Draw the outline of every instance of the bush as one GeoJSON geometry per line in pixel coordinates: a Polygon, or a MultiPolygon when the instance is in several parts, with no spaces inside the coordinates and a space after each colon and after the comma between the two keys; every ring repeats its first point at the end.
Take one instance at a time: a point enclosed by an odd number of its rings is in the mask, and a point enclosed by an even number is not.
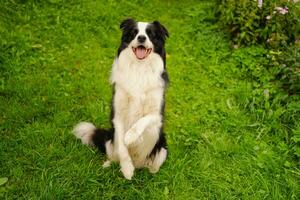
{"type": "Polygon", "coordinates": [[[289,95],[300,95],[300,45],[296,45],[288,47],[284,52],[277,51],[279,52],[275,52],[271,51],[272,54],[269,54],[272,56],[271,61],[272,61],[271,65],[277,68],[276,76],[276,80],[279,80],[282,87],[289,95]]]}
{"type": "Polygon", "coordinates": [[[245,96],[238,92],[236,97],[239,102],[254,116],[258,122],[263,124],[265,134],[270,136],[276,134],[284,143],[286,147],[281,149],[285,152],[293,155],[293,157],[300,158],[300,126],[298,125],[300,120],[300,48],[299,44],[300,34],[300,3],[294,3],[294,1],[284,0],[216,0],[217,4],[217,10],[216,14],[222,27],[229,32],[234,48],[243,45],[248,47],[239,49],[233,52],[233,58],[241,72],[241,79],[247,79],[251,81],[250,92],[245,96]]]}
{"type": "MultiPolygon", "coordinates": [[[[296,159],[300,159],[300,127],[299,123],[300,119],[300,64],[300,46],[290,46],[284,51],[268,50],[259,46],[251,46],[238,49],[233,52],[232,56],[237,67],[241,71],[240,75],[240,79],[243,80],[247,79],[247,86],[244,91],[237,91],[235,94],[236,99],[242,107],[246,109],[255,119],[256,123],[263,127],[264,134],[269,136],[276,135],[273,139],[278,137],[286,147],[282,149],[296,159]]],[[[240,84],[244,84],[242,80],[240,84]]]]}
{"type": "Polygon", "coordinates": [[[252,44],[265,44],[272,47],[278,48],[294,42],[299,35],[300,29],[299,25],[300,21],[299,8],[299,4],[288,0],[263,0],[261,6],[259,4],[257,0],[217,0],[217,11],[216,13],[222,26],[229,31],[233,43],[239,46],[245,44],[247,45],[252,44]]]}

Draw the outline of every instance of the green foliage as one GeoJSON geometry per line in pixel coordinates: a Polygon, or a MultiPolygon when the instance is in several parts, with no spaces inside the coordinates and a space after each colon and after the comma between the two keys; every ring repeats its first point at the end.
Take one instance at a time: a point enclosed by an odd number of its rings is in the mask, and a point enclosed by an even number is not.
{"type": "Polygon", "coordinates": [[[257,120],[261,122],[265,128],[264,133],[270,137],[275,134],[278,137],[282,139],[287,146],[284,151],[289,154],[292,154],[296,157],[300,156],[297,152],[299,142],[295,142],[295,138],[298,138],[297,134],[298,126],[297,125],[300,120],[300,110],[299,79],[299,54],[298,47],[293,46],[286,52],[268,50],[261,47],[253,47],[243,48],[234,51],[233,58],[237,66],[241,71],[240,78],[243,80],[248,80],[252,83],[248,85],[250,92],[244,96],[239,92],[236,93],[236,98],[255,118],[257,120]],[[290,63],[287,65],[284,63],[290,63]]]}
{"type": "Polygon", "coordinates": [[[276,74],[276,78],[280,83],[282,88],[290,95],[300,95],[300,45],[298,44],[299,45],[294,45],[287,48],[283,51],[270,51],[271,63],[271,65],[277,69],[276,74]]]}
{"type": "Polygon", "coordinates": [[[251,86],[252,92],[248,95],[242,95],[238,97],[246,108],[248,110],[256,116],[256,118],[267,123],[271,124],[271,128],[267,131],[270,134],[278,133],[278,124],[289,128],[279,134],[281,138],[284,138],[286,144],[288,144],[287,152],[291,153],[297,144],[290,138],[294,138],[294,130],[300,118],[299,108],[300,90],[300,70],[299,72],[300,51],[299,44],[294,44],[299,37],[300,25],[300,5],[291,1],[283,0],[263,0],[260,8],[258,1],[242,0],[217,0],[217,15],[221,24],[229,33],[234,46],[244,45],[249,47],[236,50],[233,54],[233,58],[241,72],[241,78],[252,81],[251,86]],[[262,44],[262,47],[252,46],[255,44],[262,44]],[[265,49],[266,45],[270,49],[265,49]]]}
{"type": "Polygon", "coordinates": [[[254,0],[217,0],[217,14],[219,17],[219,21],[230,34],[233,43],[237,45],[262,44],[273,47],[281,47],[294,42],[299,35],[300,27],[299,28],[300,18],[300,7],[291,1],[285,0],[263,0],[262,7],[258,7],[258,1],[254,0]]]}
{"type": "Polygon", "coordinates": [[[294,154],[299,158],[300,158],[300,128],[299,123],[298,125],[293,131],[293,133],[292,140],[294,144],[293,147],[294,154]]]}

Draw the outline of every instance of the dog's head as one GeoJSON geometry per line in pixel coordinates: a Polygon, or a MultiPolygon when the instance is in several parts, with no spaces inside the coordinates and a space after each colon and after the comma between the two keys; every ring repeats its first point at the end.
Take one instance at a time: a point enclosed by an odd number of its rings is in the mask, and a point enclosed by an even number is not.
{"type": "Polygon", "coordinates": [[[157,53],[161,55],[164,51],[164,46],[166,38],[169,36],[167,29],[159,22],[155,21],[151,23],[141,22],[137,22],[132,19],[126,19],[121,23],[120,28],[123,30],[121,47],[119,49],[119,53],[124,49],[128,48],[131,49],[135,56],[139,60],[143,60],[147,58],[151,53],[157,53]]]}

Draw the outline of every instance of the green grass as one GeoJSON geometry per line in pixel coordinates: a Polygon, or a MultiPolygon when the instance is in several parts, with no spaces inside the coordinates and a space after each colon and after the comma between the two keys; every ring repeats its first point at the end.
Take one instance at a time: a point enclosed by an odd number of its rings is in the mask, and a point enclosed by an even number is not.
{"type": "Polygon", "coordinates": [[[229,46],[229,41],[215,23],[213,15],[213,4],[208,1],[176,1],[172,0],[132,1],[69,1],[51,0],[39,2],[10,0],[1,2],[0,7],[0,143],[0,177],[7,177],[8,181],[4,185],[0,185],[0,199],[7,199],[252,199],[299,199],[299,164],[283,151],[284,145],[279,135],[289,133],[279,125],[274,135],[267,135],[267,130],[272,126],[259,120],[244,107],[243,99],[247,98],[251,92],[251,82],[240,78],[242,73],[238,68],[229,46]],[[157,175],[152,175],[146,170],[137,170],[132,181],[125,180],[120,172],[117,163],[107,170],[101,167],[104,157],[94,149],[83,145],[71,134],[72,127],[80,121],[90,121],[101,127],[109,127],[111,88],[109,84],[110,69],[120,40],[119,22],[129,16],[141,21],[160,20],[168,29],[171,35],[167,42],[167,66],[171,81],[166,98],[166,120],[165,129],[167,136],[170,155],[157,175]]]}

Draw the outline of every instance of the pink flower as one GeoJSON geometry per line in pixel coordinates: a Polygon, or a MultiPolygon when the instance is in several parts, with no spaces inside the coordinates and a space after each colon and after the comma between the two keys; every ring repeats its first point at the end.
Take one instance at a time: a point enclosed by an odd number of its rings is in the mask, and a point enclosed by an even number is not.
{"type": "Polygon", "coordinates": [[[288,7],[283,7],[285,8],[281,7],[275,7],[275,10],[281,14],[284,15],[288,13],[288,7]]]}

